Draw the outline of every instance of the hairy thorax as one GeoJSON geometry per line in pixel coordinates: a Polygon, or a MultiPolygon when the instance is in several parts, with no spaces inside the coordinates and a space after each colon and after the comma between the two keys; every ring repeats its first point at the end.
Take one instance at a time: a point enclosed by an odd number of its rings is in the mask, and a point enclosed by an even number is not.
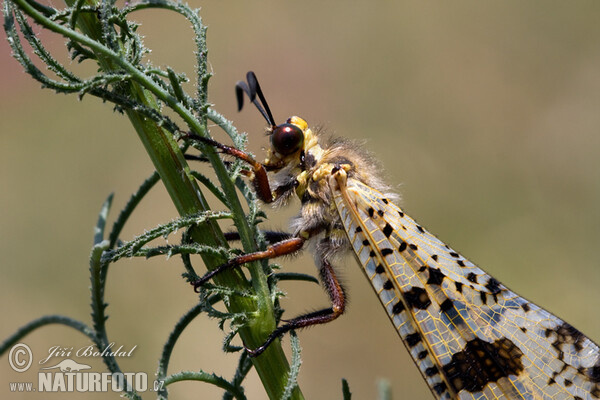
{"type": "Polygon", "coordinates": [[[290,121],[302,127],[304,134],[304,146],[299,153],[284,157],[270,151],[264,165],[276,171],[273,177],[274,190],[278,195],[276,206],[285,204],[290,197],[297,196],[302,204],[300,212],[293,220],[291,226],[294,234],[316,241],[317,255],[325,255],[328,259],[341,251],[349,249],[349,242],[341,220],[332,200],[332,190],[329,179],[334,169],[342,169],[347,173],[348,179],[355,179],[382,192],[388,192],[388,188],[378,177],[378,167],[364,150],[360,144],[346,139],[334,138],[325,141],[320,131],[307,128],[302,118],[292,117],[290,121]]]}

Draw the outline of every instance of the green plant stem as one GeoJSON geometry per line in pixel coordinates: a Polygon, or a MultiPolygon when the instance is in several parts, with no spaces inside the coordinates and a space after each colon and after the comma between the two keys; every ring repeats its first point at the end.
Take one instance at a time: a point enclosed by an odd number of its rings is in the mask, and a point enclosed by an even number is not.
{"type": "Polygon", "coordinates": [[[12,335],[0,344],[0,356],[4,354],[7,350],[32,331],[43,326],[53,324],[61,324],[75,329],[85,335],[94,342],[96,338],[94,330],[81,322],[65,316],[59,315],[47,315],[29,322],[20,328],[12,335]]]}
{"type": "MultiPolygon", "coordinates": [[[[123,91],[128,93],[133,100],[158,111],[157,98],[177,112],[190,128],[198,134],[207,136],[205,113],[201,118],[203,123],[196,119],[193,112],[123,57],[102,44],[102,27],[94,13],[80,13],[76,22],[83,34],[51,21],[38,12],[34,6],[25,0],[13,0],[16,4],[38,23],[92,50],[96,55],[103,71],[125,70],[133,81],[121,83],[123,91]]],[[[171,134],[163,129],[158,123],[131,109],[126,108],[126,112],[156,169],[179,214],[183,216],[207,210],[208,205],[193,177],[181,152],[171,134]]],[[[256,348],[275,327],[274,313],[266,279],[260,265],[256,264],[250,267],[253,288],[257,299],[233,297],[228,305],[230,312],[239,313],[254,313],[253,324],[240,330],[240,335],[247,346],[256,348]]],[[[271,345],[263,355],[252,360],[270,398],[279,398],[286,383],[289,365],[278,341],[271,345]]],[[[245,251],[254,251],[253,233],[245,220],[243,210],[233,183],[227,175],[226,169],[213,149],[207,148],[206,155],[213,165],[231,206],[245,251]]],[[[192,230],[191,235],[196,242],[216,246],[227,246],[226,241],[216,222],[208,221],[192,230]]],[[[240,271],[229,271],[214,278],[218,284],[246,289],[248,284],[240,271]]],[[[214,268],[227,260],[215,254],[203,254],[202,258],[209,269],[214,268]]],[[[107,342],[104,320],[96,320],[95,325],[100,336],[107,342]]],[[[291,398],[302,399],[301,392],[297,388],[291,398]]],[[[102,7],[99,3],[87,0],[88,5],[102,7]]],[[[68,5],[73,6],[74,0],[66,0],[68,5]]],[[[95,300],[102,302],[103,293],[95,300]]]]}

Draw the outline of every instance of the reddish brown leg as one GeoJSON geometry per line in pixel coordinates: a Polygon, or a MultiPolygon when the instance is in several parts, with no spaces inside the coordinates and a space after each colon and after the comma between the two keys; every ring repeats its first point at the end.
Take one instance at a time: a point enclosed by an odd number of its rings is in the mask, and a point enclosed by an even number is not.
{"type": "Polygon", "coordinates": [[[252,158],[250,155],[238,149],[223,144],[208,138],[202,137],[188,132],[186,137],[214,147],[218,149],[223,153],[237,158],[247,163],[251,167],[254,174],[252,181],[256,194],[260,200],[266,203],[272,203],[275,199],[271,190],[265,166],[252,158]]]}
{"type": "Polygon", "coordinates": [[[332,307],[301,315],[290,320],[285,324],[277,328],[273,331],[262,345],[255,349],[246,349],[253,358],[260,355],[274,340],[282,336],[288,331],[313,325],[326,323],[332,321],[340,316],[345,311],[346,299],[344,289],[338,279],[332,266],[327,260],[323,259],[320,270],[320,276],[323,283],[332,303],[332,307]]]}
{"type": "Polygon", "coordinates": [[[192,283],[196,292],[200,287],[214,276],[222,271],[236,267],[246,263],[264,259],[269,259],[293,253],[301,249],[306,239],[299,237],[293,237],[271,245],[265,250],[241,255],[234,258],[212,270],[207,273],[202,277],[192,283]]]}
{"type": "MultiPolygon", "coordinates": [[[[262,345],[255,349],[246,349],[252,357],[258,356],[276,339],[293,329],[297,329],[313,325],[326,323],[338,318],[345,310],[346,300],[344,289],[340,283],[333,268],[327,259],[321,259],[320,274],[321,280],[332,303],[331,307],[295,317],[273,331],[262,345]]],[[[192,283],[196,290],[215,275],[225,270],[247,263],[258,260],[274,258],[293,253],[301,249],[306,240],[302,237],[292,237],[270,245],[266,250],[242,255],[234,258],[206,274],[198,280],[192,283]]],[[[229,240],[235,240],[239,237],[235,233],[230,235],[229,240]]],[[[308,233],[308,237],[312,236],[319,231],[308,233]]]]}

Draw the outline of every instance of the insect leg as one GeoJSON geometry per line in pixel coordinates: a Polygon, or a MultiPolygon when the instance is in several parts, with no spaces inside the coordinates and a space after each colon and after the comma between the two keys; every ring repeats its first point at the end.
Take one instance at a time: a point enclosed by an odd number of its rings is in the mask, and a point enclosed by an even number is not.
{"type": "MultiPolygon", "coordinates": [[[[203,155],[187,154],[188,153],[184,154],[184,158],[189,161],[193,161],[204,162],[208,163],[209,161],[207,157],[203,155]]],[[[251,172],[248,170],[242,170],[241,173],[248,176],[251,172]]],[[[226,167],[230,167],[232,163],[228,161],[223,161],[226,167]]]]}
{"type": "Polygon", "coordinates": [[[241,265],[247,263],[259,260],[273,258],[293,253],[301,249],[306,239],[299,237],[293,237],[273,244],[267,247],[266,250],[241,255],[234,258],[212,270],[196,281],[192,282],[195,291],[214,276],[221,272],[241,265]]]}
{"type": "MultiPolygon", "coordinates": [[[[293,237],[293,235],[289,233],[285,232],[277,231],[262,231],[263,236],[264,236],[267,243],[271,244],[275,244],[289,239],[293,237]]],[[[240,240],[240,236],[238,232],[234,231],[229,232],[225,232],[224,236],[227,241],[235,241],[240,240]]]]}
{"type": "Polygon", "coordinates": [[[258,356],[276,339],[282,336],[288,331],[313,325],[326,323],[332,321],[340,316],[345,310],[346,300],[345,291],[337,277],[334,269],[328,261],[324,257],[321,261],[320,274],[321,279],[330,298],[332,303],[331,307],[295,317],[273,331],[262,345],[255,349],[246,349],[252,357],[258,356]]]}
{"type": "Polygon", "coordinates": [[[252,169],[254,175],[251,179],[254,186],[256,194],[260,200],[266,203],[272,203],[275,199],[275,198],[271,190],[265,166],[252,158],[249,154],[236,148],[222,144],[212,139],[206,138],[189,132],[185,135],[190,139],[195,140],[214,147],[218,149],[223,153],[237,158],[247,163],[252,169]]]}

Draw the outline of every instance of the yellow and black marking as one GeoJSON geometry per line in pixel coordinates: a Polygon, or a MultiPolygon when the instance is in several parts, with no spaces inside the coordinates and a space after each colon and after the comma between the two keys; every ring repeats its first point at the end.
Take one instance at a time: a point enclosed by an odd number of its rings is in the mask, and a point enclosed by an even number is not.
{"type": "MultiPolygon", "coordinates": [[[[291,117],[284,124],[276,125],[254,74],[248,73],[247,82],[238,82],[237,89],[240,109],[244,91],[270,124],[271,148],[264,163],[259,163],[239,150],[204,139],[205,143],[212,144],[223,152],[247,162],[252,168],[252,180],[259,198],[267,203],[281,204],[294,194],[301,199],[301,210],[293,222],[291,236],[261,252],[238,256],[216,270],[234,267],[250,260],[276,257],[300,250],[307,241],[316,241],[316,257],[322,281],[332,303],[331,307],[294,318],[275,330],[258,349],[249,351],[256,357],[275,339],[291,329],[332,321],[345,311],[345,291],[339,282],[330,260],[339,253],[351,248],[405,346],[437,399],[560,399],[587,400],[600,399],[600,351],[599,346],[567,323],[514,293],[431,234],[393,203],[394,196],[379,178],[372,158],[359,146],[347,140],[335,139],[326,142],[299,117],[291,117]]],[[[211,272],[194,284],[198,287],[216,272],[211,272]]]]}

